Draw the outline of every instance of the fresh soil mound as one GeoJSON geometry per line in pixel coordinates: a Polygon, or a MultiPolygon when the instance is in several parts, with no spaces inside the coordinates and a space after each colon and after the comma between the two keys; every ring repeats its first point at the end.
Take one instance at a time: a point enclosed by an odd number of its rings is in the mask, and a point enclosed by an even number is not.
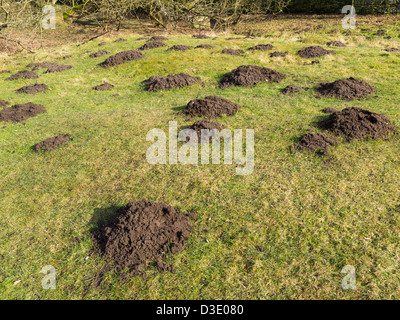
{"type": "Polygon", "coordinates": [[[0,98],[0,106],[1,108],[6,106],[10,104],[8,101],[2,100],[0,98]]]}
{"type": "Polygon", "coordinates": [[[9,74],[12,72],[8,70],[2,70],[1,72],[0,70],[0,74],[8,73],[9,74]]]}
{"type": "Polygon", "coordinates": [[[374,35],[379,36],[384,36],[386,33],[386,31],[381,29],[382,30],[377,30],[376,34],[375,32],[374,35]]]}
{"type": "Polygon", "coordinates": [[[341,47],[345,47],[347,46],[343,43],[339,41],[331,41],[326,44],[328,46],[341,47]]]}
{"type": "Polygon", "coordinates": [[[17,104],[12,106],[8,108],[6,108],[0,111],[0,122],[5,121],[20,122],[26,120],[39,114],[42,113],[46,112],[45,108],[41,105],[39,105],[29,102],[30,103],[22,104],[17,104]]]}
{"type": "Polygon", "coordinates": [[[49,90],[49,88],[44,84],[33,84],[35,85],[25,86],[15,91],[18,93],[34,94],[39,93],[45,92],[49,90]]]}
{"type": "Polygon", "coordinates": [[[306,47],[298,51],[298,55],[303,58],[312,58],[319,57],[325,55],[334,53],[334,51],[325,49],[320,46],[309,46],[311,47],[306,47]]]}
{"type": "Polygon", "coordinates": [[[33,71],[39,70],[40,69],[44,69],[53,68],[57,66],[58,66],[58,64],[50,62],[35,62],[27,65],[26,68],[31,69],[33,71]]]}
{"type": "Polygon", "coordinates": [[[12,75],[9,77],[4,80],[10,80],[27,79],[36,79],[39,77],[37,73],[32,71],[24,70],[20,71],[19,70],[16,74],[12,75]]]}
{"type": "Polygon", "coordinates": [[[194,47],[183,45],[173,45],[173,46],[167,49],[167,51],[185,51],[193,48],[194,47]]]}
{"type": "Polygon", "coordinates": [[[72,66],[70,65],[60,65],[54,64],[54,65],[49,67],[45,72],[46,73],[51,73],[60,72],[72,69],[72,66]]]}
{"type": "Polygon", "coordinates": [[[317,133],[308,133],[299,138],[299,142],[292,145],[291,148],[304,152],[305,151],[310,151],[314,152],[319,155],[327,155],[329,152],[329,147],[336,144],[337,142],[336,138],[327,136],[323,134],[317,133]]]}
{"type": "Polygon", "coordinates": [[[89,56],[92,58],[94,58],[109,54],[110,53],[106,50],[99,50],[99,51],[91,53],[89,56]]]}
{"type": "Polygon", "coordinates": [[[232,86],[240,86],[249,87],[263,81],[270,82],[279,82],[286,77],[286,75],[268,68],[258,66],[254,65],[243,65],[231,71],[231,73],[224,76],[218,85],[223,89],[232,86]]]}
{"type": "Polygon", "coordinates": [[[166,46],[167,45],[163,42],[159,41],[152,41],[145,44],[139,48],[137,49],[142,51],[145,50],[153,49],[157,48],[166,46]]]}
{"type": "Polygon", "coordinates": [[[201,143],[208,143],[209,141],[214,135],[213,129],[220,131],[227,128],[227,127],[219,123],[205,120],[201,120],[196,122],[188,128],[195,130],[198,136],[198,142],[201,143]],[[202,134],[202,130],[206,130],[207,128],[211,132],[203,133],[202,134]]]}
{"type": "Polygon", "coordinates": [[[319,122],[320,127],[324,129],[339,135],[344,135],[348,140],[357,139],[361,140],[387,138],[392,133],[396,131],[397,129],[388,119],[384,114],[378,114],[370,111],[355,107],[351,107],[333,113],[327,118],[319,122]]]}
{"type": "Polygon", "coordinates": [[[140,59],[144,57],[144,54],[139,51],[135,50],[128,50],[126,51],[120,52],[107,58],[105,61],[99,64],[100,66],[105,68],[114,66],[122,64],[126,62],[140,59]]]}
{"type": "Polygon", "coordinates": [[[215,46],[208,44],[201,44],[195,47],[196,48],[210,49],[215,48],[215,46]]]}
{"type": "Polygon", "coordinates": [[[113,41],[114,43],[121,42],[126,42],[127,40],[123,38],[119,38],[113,41]]]}
{"type": "Polygon", "coordinates": [[[280,52],[276,51],[272,53],[271,52],[270,57],[284,57],[289,53],[287,52],[280,52]]]}
{"type": "Polygon", "coordinates": [[[210,37],[206,35],[200,34],[196,35],[191,36],[194,38],[201,39],[209,39],[210,37]]]}
{"type": "Polygon", "coordinates": [[[234,115],[241,107],[241,106],[224,98],[215,95],[213,96],[208,96],[202,99],[191,100],[187,105],[183,112],[186,115],[194,117],[199,117],[216,118],[224,114],[228,116],[234,115]]]}
{"type": "Polygon", "coordinates": [[[102,46],[103,46],[107,44],[106,42],[102,42],[97,45],[102,46]]]}
{"type": "Polygon", "coordinates": [[[323,113],[331,113],[338,112],[338,110],[334,108],[328,107],[321,110],[323,113]]]}
{"type": "Polygon", "coordinates": [[[112,263],[119,272],[128,267],[131,275],[141,275],[149,263],[155,262],[159,271],[171,270],[171,267],[162,262],[163,257],[169,253],[173,254],[183,250],[187,239],[189,238],[191,229],[189,218],[172,207],[164,203],[156,203],[145,200],[141,201],[134,201],[119,209],[118,214],[99,226],[92,236],[92,240],[94,244],[94,251],[104,258],[107,262],[112,263]]]}
{"type": "Polygon", "coordinates": [[[383,50],[387,51],[385,52],[400,52],[400,49],[398,48],[388,48],[383,50]]]}
{"type": "Polygon", "coordinates": [[[173,75],[171,74],[167,76],[158,76],[160,75],[153,76],[143,82],[146,88],[145,90],[152,92],[163,90],[168,90],[176,88],[180,88],[198,83],[198,79],[195,78],[189,75],[184,73],[173,75]]]}
{"type": "Polygon", "coordinates": [[[50,151],[64,144],[70,140],[71,136],[67,134],[68,135],[61,135],[50,138],[47,139],[35,145],[34,146],[33,148],[35,152],[44,151],[50,151]]]}
{"type": "Polygon", "coordinates": [[[283,89],[282,92],[284,94],[290,94],[303,91],[305,90],[304,88],[294,85],[289,85],[283,89]]]}
{"type": "Polygon", "coordinates": [[[224,49],[223,48],[222,53],[226,54],[239,56],[240,55],[244,53],[244,51],[240,49],[224,49]]]}
{"type": "Polygon", "coordinates": [[[114,87],[114,86],[106,82],[106,83],[93,87],[94,90],[99,91],[105,91],[110,89],[114,87]]]}
{"type": "Polygon", "coordinates": [[[270,50],[274,47],[273,46],[272,44],[261,44],[254,46],[247,49],[248,50],[254,50],[252,51],[256,50],[263,51],[270,50]]]}
{"type": "Polygon", "coordinates": [[[371,85],[367,82],[363,80],[358,80],[351,77],[350,78],[337,80],[331,83],[321,83],[317,90],[320,97],[333,97],[350,100],[353,99],[360,99],[367,96],[372,93],[376,91],[375,87],[371,85]]]}
{"type": "Polygon", "coordinates": [[[151,37],[148,41],[157,41],[161,42],[169,40],[167,39],[169,38],[162,36],[155,36],[151,37]]]}

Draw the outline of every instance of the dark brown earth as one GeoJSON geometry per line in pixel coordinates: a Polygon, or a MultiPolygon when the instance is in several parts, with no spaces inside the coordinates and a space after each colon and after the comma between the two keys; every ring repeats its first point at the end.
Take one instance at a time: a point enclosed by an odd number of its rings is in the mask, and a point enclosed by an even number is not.
{"type": "Polygon", "coordinates": [[[12,72],[8,70],[2,70],[1,72],[0,70],[0,74],[8,73],[9,74],[12,72]]]}
{"type": "Polygon", "coordinates": [[[68,135],[61,135],[50,138],[47,139],[35,145],[34,146],[33,148],[35,152],[44,151],[50,151],[64,144],[70,140],[71,136],[67,134],[68,135]]]}
{"type": "Polygon", "coordinates": [[[209,39],[210,37],[206,35],[200,34],[196,35],[191,36],[194,38],[201,39],[209,39]]]}
{"type": "Polygon", "coordinates": [[[4,107],[10,104],[9,102],[4,100],[0,100],[0,108],[4,107]]]}
{"type": "Polygon", "coordinates": [[[25,86],[15,91],[18,93],[33,94],[45,92],[49,90],[49,88],[44,84],[35,84],[33,85],[25,86]]]}
{"type": "Polygon", "coordinates": [[[72,66],[70,65],[60,65],[54,64],[54,65],[49,67],[45,72],[45,73],[49,73],[60,72],[68,70],[72,68],[72,66]]]}
{"type": "Polygon", "coordinates": [[[199,81],[198,79],[184,73],[173,75],[171,74],[167,76],[158,76],[160,75],[153,76],[142,82],[146,86],[145,90],[153,92],[163,90],[168,90],[176,88],[180,88],[198,83],[199,81]]]}
{"type": "Polygon", "coordinates": [[[194,47],[183,45],[173,45],[173,46],[167,49],[167,51],[185,51],[193,48],[194,47]]]}
{"type": "Polygon", "coordinates": [[[191,100],[187,105],[183,112],[186,115],[194,117],[199,117],[216,118],[222,115],[233,116],[241,107],[241,106],[224,98],[215,95],[213,96],[208,96],[202,99],[191,100]]]}
{"type": "Polygon", "coordinates": [[[276,51],[272,53],[271,52],[270,57],[284,57],[289,53],[287,52],[280,52],[276,51]]]}
{"type": "Polygon", "coordinates": [[[244,53],[244,51],[240,49],[224,49],[223,48],[222,53],[226,54],[239,56],[240,55],[244,53]]]}
{"type": "Polygon", "coordinates": [[[108,90],[114,87],[114,86],[106,82],[106,83],[93,87],[94,90],[99,91],[103,91],[108,90]]]}
{"type": "Polygon", "coordinates": [[[12,106],[8,108],[4,108],[4,109],[0,111],[0,122],[5,121],[20,122],[26,120],[39,114],[42,113],[46,112],[45,108],[41,105],[39,105],[29,102],[30,103],[12,105],[12,106]]]}
{"type": "Polygon", "coordinates": [[[328,46],[341,47],[345,47],[347,46],[343,43],[339,41],[331,41],[326,44],[328,46]]]}
{"type": "Polygon", "coordinates": [[[12,75],[5,79],[6,80],[10,80],[27,79],[36,79],[39,77],[37,73],[32,71],[26,70],[21,70],[23,71],[18,71],[16,74],[12,75]]]}
{"type": "Polygon", "coordinates": [[[397,129],[384,114],[378,114],[370,111],[355,107],[350,107],[333,113],[326,119],[319,122],[319,126],[323,129],[336,134],[345,136],[348,140],[357,139],[362,140],[388,138],[391,133],[397,131],[397,129]]]}
{"type": "Polygon", "coordinates": [[[91,53],[89,56],[92,58],[100,57],[100,56],[109,54],[110,53],[106,50],[99,50],[99,51],[91,53]]]}
{"type": "Polygon", "coordinates": [[[168,38],[163,36],[155,36],[151,37],[148,41],[160,41],[158,42],[167,41],[168,39],[168,38]]]}
{"type": "Polygon", "coordinates": [[[106,42],[102,42],[97,45],[102,46],[103,46],[107,44],[106,42]]]}
{"type": "Polygon", "coordinates": [[[303,58],[312,58],[319,57],[325,55],[334,53],[335,52],[331,50],[327,50],[319,46],[309,46],[311,47],[306,47],[298,51],[298,55],[303,58]]]}
{"type": "Polygon", "coordinates": [[[123,38],[119,38],[113,41],[113,42],[117,43],[118,42],[126,42],[127,40],[123,38]]]}
{"type": "Polygon", "coordinates": [[[166,46],[167,45],[163,42],[159,41],[150,41],[152,42],[148,42],[137,49],[142,51],[145,50],[153,49],[166,46]]]}
{"type": "Polygon", "coordinates": [[[386,33],[386,31],[381,29],[379,31],[378,29],[376,33],[374,33],[374,35],[379,36],[384,36],[386,33]]]}
{"type": "Polygon", "coordinates": [[[215,46],[208,44],[201,44],[195,47],[196,48],[210,49],[215,48],[215,46]]]}
{"type": "Polygon", "coordinates": [[[201,143],[208,143],[211,138],[215,135],[213,129],[220,131],[227,128],[227,127],[219,123],[205,120],[201,120],[196,122],[192,125],[189,128],[196,131],[198,138],[198,142],[201,143]],[[207,130],[206,129],[211,130],[208,132],[203,132],[203,135],[201,130],[207,130]]]}
{"type": "Polygon", "coordinates": [[[134,201],[119,209],[118,214],[102,224],[92,233],[92,240],[94,244],[94,251],[105,259],[109,264],[113,264],[118,272],[128,267],[130,275],[143,275],[145,269],[150,262],[155,262],[159,271],[172,271],[172,267],[165,264],[162,260],[168,254],[174,254],[183,250],[187,239],[189,238],[191,229],[189,218],[172,207],[164,203],[156,203],[146,200],[141,201],[134,201]]]}
{"type": "Polygon", "coordinates": [[[329,107],[325,108],[321,110],[323,113],[333,113],[338,111],[337,109],[329,107]]]}
{"type": "Polygon", "coordinates": [[[291,146],[291,150],[298,150],[303,152],[306,151],[310,151],[314,152],[319,155],[328,155],[329,151],[329,147],[336,144],[337,142],[336,138],[334,137],[327,136],[323,134],[317,133],[312,133],[310,132],[300,137],[299,141],[291,146]]]}
{"type": "Polygon", "coordinates": [[[288,94],[304,91],[305,89],[301,87],[294,85],[289,85],[283,89],[282,92],[284,94],[288,94]]]}
{"type": "Polygon", "coordinates": [[[270,50],[274,47],[273,46],[272,44],[261,44],[254,46],[247,49],[248,50],[256,50],[263,51],[270,50]]]}
{"type": "Polygon", "coordinates": [[[398,48],[388,48],[383,50],[387,51],[385,52],[400,52],[400,49],[398,48]]]}
{"type": "Polygon", "coordinates": [[[52,68],[58,66],[56,63],[48,62],[35,62],[27,65],[26,68],[31,69],[33,71],[35,71],[41,69],[45,69],[52,68]]]}
{"type": "Polygon", "coordinates": [[[372,93],[376,91],[375,87],[371,85],[367,82],[363,80],[358,80],[351,77],[350,78],[337,80],[331,83],[321,83],[317,90],[319,97],[334,97],[347,100],[356,99],[360,99],[367,96],[372,93]]]}
{"type": "Polygon", "coordinates": [[[219,84],[220,88],[224,89],[231,86],[240,86],[249,87],[263,81],[270,82],[279,82],[286,77],[286,75],[268,68],[258,66],[254,65],[243,65],[233,70],[228,74],[223,77],[219,84]]]}
{"type": "Polygon", "coordinates": [[[114,66],[122,64],[126,62],[140,59],[144,57],[144,54],[139,51],[135,50],[128,50],[126,51],[120,52],[107,58],[104,62],[100,63],[99,65],[105,68],[114,66]]]}

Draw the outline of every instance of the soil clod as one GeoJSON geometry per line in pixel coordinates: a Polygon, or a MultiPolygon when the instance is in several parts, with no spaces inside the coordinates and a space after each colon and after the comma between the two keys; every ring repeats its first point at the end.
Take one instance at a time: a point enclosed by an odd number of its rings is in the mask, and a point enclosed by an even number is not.
{"type": "Polygon", "coordinates": [[[241,106],[227,99],[215,95],[213,96],[208,96],[202,99],[191,100],[187,105],[183,112],[186,115],[194,117],[199,117],[216,118],[222,115],[233,116],[241,107],[241,106]]]}
{"type": "Polygon", "coordinates": [[[99,50],[99,51],[91,53],[89,56],[92,58],[94,58],[109,54],[110,53],[106,50],[99,50]]]}
{"type": "Polygon", "coordinates": [[[303,58],[311,58],[320,57],[325,55],[334,53],[334,51],[325,49],[320,46],[309,46],[311,47],[306,47],[298,51],[298,55],[303,58]]]}
{"type": "Polygon", "coordinates": [[[340,47],[346,47],[346,46],[343,42],[337,41],[331,41],[326,44],[327,46],[340,47]]]}
{"type": "Polygon", "coordinates": [[[163,90],[168,90],[176,88],[180,88],[198,83],[199,81],[198,79],[184,73],[173,75],[171,74],[167,76],[158,76],[160,75],[153,76],[143,82],[146,88],[144,90],[152,92],[163,90]]]}
{"type": "Polygon", "coordinates": [[[114,66],[119,65],[125,63],[129,61],[132,61],[140,59],[144,57],[144,54],[139,51],[135,50],[128,50],[126,51],[120,52],[107,58],[104,62],[100,63],[99,65],[105,68],[114,66]]]}
{"type": "Polygon", "coordinates": [[[167,51],[185,51],[193,48],[194,47],[183,45],[173,45],[173,46],[167,49],[167,51]]]}
{"type": "Polygon", "coordinates": [[[228,49],[224,49],[223,48],[222,53],[226,54],[239,56],[240,55],[244,53],[244,51],[240,49],[232,49],[226,48],[228,49]]]}
{"type": "Polygon", "coordinates": [[[35,84],[33,85],[25,86],[15,91],[18,93],[33,94],[45,92],[49,90],[48,86],[44,84],[35,84]]]}
{"type": "Polygon", "coordinates": [[[282,92],[284,94],[290,94],[303,91],[305,90],[304,88],[294,85],[289,85],[283,89],[282,92]]]}
{"type": "Polygon", "coordinates": [[[16,74],[12,75],[5,79],[6,80],[11,80],[28,79],[36,79],[39,77],[37,73],[32,71],[26,70],[21,70],[23,71],[18,71],[16,74]]]}
{"type": "Polygon", "coordinates": [[[50,138],[47,139],[35,145],[34,146],[33,148],[35,152],[44,151],[51,151],[56,148],[64,144],[70,140],[71,136],[67,134],[68,135],[61,135],[50,138]]]}
{"type": "Polygon", "coordinates": [[[109,90],[114,87],[114,86],[106,82],[107,83],[100,84],[102,85],[98,85],[92,88],[95,90],[98,91],[104,91],[109,90]]]}
{"type": "Polygon", "coordinates": [[[25,104],[19,104],[13,105],[0,111],[0,122],[4,121],[19,122],[26,120],[39,114],[46,112],[45,108],[41,105],[38,105],[30,102],[25,104]]]}
{"type": "Polygon", "coordinates": [[[163,47],[167,46],[166,45],[164,42],[160,41],[151,41],[146,43],[139,48],[137,49],[142,51],[152,49],[163,47]]]}
{"type": "Polygon", "coordinates": [[[334,145],[338,142],[335,137],[331,137],[320,133],[314,133],[310,132],[300,137],[299,141],[291,146],[291,148],[304,152],[305,151],[310,151],[314,152],[319,155],[328,155],[329,151],[329,147],[334,145]]]}
{"type": "Polygon", "coordinates": [[[259,51],[263,51],[270,50],[274,47],[273,46],[272,44],[261,44],[254,46],[247,49],[248,50],[259,51]]]}
{"type": "Polygon", "coordinates": [[[355,99],[359,99],[363,98],[376,91],[375,87],[371,85],[367,82],[363,80],[358,80],[352,77],[349,78],[337,80],[331,83],[321,83],[317,89],[319,97],[334,97],[348,100],[355,99]]]}

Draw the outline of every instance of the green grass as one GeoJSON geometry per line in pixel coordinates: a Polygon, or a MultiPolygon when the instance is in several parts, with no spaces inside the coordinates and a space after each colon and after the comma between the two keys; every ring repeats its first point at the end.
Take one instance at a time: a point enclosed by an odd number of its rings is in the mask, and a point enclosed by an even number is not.
{"type": "Polygon", "coordinates": [[[87,51],[107,50],[112,53],[140,47],[145,41],[136,41],[139,35],[125,35],[129,42],[113,44],[110,38],[106,47],[98,47],[99,39],[81,46],[63,45],[35,54],[3,59],[0,68],[16,72],[32,61],[54,61],[73,65],[73,69],[61,73],[41,74],[37,82],[47,84],[52,91],[32,96],[17,94],[15,90],[36,80],[4,81],[8,74],[0,75],[1,98],[14,104],[32,101],[44,105],[48,111],[22,123],[0,123],[0,298],[5,299],[377,299],[400,299],[399,255],[400,225],[399,213],[400,141],[397,135],[389,141],[376,141],[343,143],[331,149],[330,158],[318,157],[308,153],[289,153],[288,147],[325,115],[320,110],[326,107],[343,108],[353,105],[384,114],[396,125],[400,127],[399,94],[400,54],[386,53],[381,48],[399,46],[395,29],[400,25],[395,21],[385,24],[394,40],[383,40],[381,36],[366,41],[359,29],[349,36],[344,36],[337,21],[338,33],[328,34],[329,28],[310,33],[279,32],[280,26],[293,26],[303,21],[288,20],[280,23],[246,25],[254,32],[267,29],[271,36],[265,38],[225,41],[226,34],[217,34],[217,39],[198,40],[186,35],[169,35],[168,45],[211,43],[216,49],[195,49],[184,52],[167,52],[162,48],[145,51],[144,59],[107,69],[96,66],[106,57],[89,58],[87,51]],[[117,273],[107,269],[103,260],[91,254],[90,232],[100,218],[114,213],[116,208],[130,201],[143,199],[167,203],[185,212],[194,211],[198,216],[185,250],[166,259],[174,266],[176,273],[159,273],[150,265],[146,278],[136,277],[121,281],[117,273]],[[250,176],[236,176],[233,165],[148,165],[145,154],[151,143],[146,141],[146,133],[153,128],[168,130],[168,120],[177,120],[179,128],[189,125],[196,119],[188,119],[178,113],[190,99],[216,94],[244,106],[234,117],[222,117],[219,121],[231,129],[255,129],[255,170],[250,176]],[[260,84],[253,88],[217,89],[217,82],[226,73],[242,64],[257,64],[285,73],[288,77],[280,83],[260,84]],[[351,76],[365,80],[377,87],[377,95],[361,101],[343,101],[335,99],[318,99],[313,88],[319,83],[351,76]],[[181,89],[155,93],[144,92],[140,82],[153,75],[164,75],[185,72],[199,78],[204,83],[181,89]],[[297,50],[308,45],[323,45],[330,40],[346,40],[347,48],[334,48],[337,54],[320,58],[319,65],[306,65],[309,61],[295,56],[297,50]],[[221,54],[223,48],[246,48],[260,43],[272,43],[277,51],[289,51],[286,58],[269,58],[269,52],[246,52],[243,58],[221,54]],[[31,146],[53,135],[70,133],[75,139],[51,153],[34,153],[31,146]],[[56,267],[57,290],[42,290],[39,272],[45,264],[56,267]],[[356,267],[357,289],[344,291],[341,286],[341,270],[346,264],[356,267]],[[290,84],[309,87],[308,91],[289,96],[281,95],[280,90],[290,84]],[[97,92],[91,88],[105,80],[116,86],[111,91],[97,92]],[[73,53],[73,58],[64,60],[59,57],[73,53]]]}

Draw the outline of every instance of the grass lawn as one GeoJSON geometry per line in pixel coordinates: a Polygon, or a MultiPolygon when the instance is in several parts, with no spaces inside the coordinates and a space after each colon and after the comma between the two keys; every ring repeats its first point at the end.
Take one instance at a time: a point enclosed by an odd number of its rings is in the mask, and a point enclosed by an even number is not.
{"type": "Polygon", "coordinates": [[[33,53],[1,58],[0,70],[7,69],[14,73],[34,61],[48,61],[73,65],[72,69],[59,73],[43,74],[36,80],[3,81],[9,74],[0,74],[0,98],[13,104],[31,102],[44,105],[48,111],[22,123],[0,123],[0,299],[391,299],[400,298],[400,159],[400,139],[395,135],[390,141],[344,142],[332,148],[328,157],[321,157],[308,153],[290,153],[288,147],[311,128],[320,133],[312,124],[327,116],[320,110],[329,106],[338,109],[354,106],[385,114],[396,126],[400,126],[400,53],[385,53],[384,48],[399,47],[400,20],[386,17],[360,17],[358,28],[347,35],[341,27],[341,16],[321,19],[316,16],[305,19],[292,17],[270,21],[249,21],[227,33],[213,34],[217,39],[197,39],[178,33],[168,34],[167,45],[181,44],[194,46],[203,43],[213,44],[216,48],[166,52],[167,47],[144,51],[143,59],[107,69],[98,66],[107,56],[90,59],[88,51],[108,50],[111,54],[140,47],[146,42],[131,30],[120,33],[128,42],[115,43],[103,37],[82,45],[63,44],[33,53]],[[144,199],[167,203],[185,212],[193,212],[198,216],[185,249],[166,259],[175,267],[175,273],[158,273],[154,265],[147,268],[147,278],[137,277],[123,279],[106,265],[103,259],[91,254],[91,232],[100,220],[115,214],[117,208],[131,201],[144,199]],[[189,119],[180,113],[189,100],[215,94],[244,106],[233,116],[216,120],[231,129],[255,129],[255,169],[250,176],[236,176],[235,165],[149,165],[146,160],[146,150],[152,143],[145,140],[147,132],[156,127],[168,132],[168,121],[175,120],[181,129],[199,119],[189,119]],[[238,66],[247,64],[264,66],[286,74],[287,78],[280,83],[263,83],[251,88],[234,87],[222,90],[216,85],[222,76],[238,66]],[[316,98],[315,85],[352,76],[367,81],[377,88],[377,93],[361,101],[316,98]],[[157,93],[144,91],[141,82],[153,75],[177,74],[182,72],[198,77],[202,84],[157,93]],[[308,60],[296,56],[298,49],[311,45],[324,45],[331,40],[345,41],[348,47],[334,49],[336,54],[308,60]],[[34,144],[58,134],[71,134],[75,140],[49,153],[36,153],[31,149],[34,144]],[[47,265],[56,267],[57,290],[42,290],[40,270],[47,265]],[[248,51],[242,56],[232,56],[220,53],[225,48],[245,49],[259,43],[272,43],[275,49],[266,52],[248,51]],[[343,290],[341,270],[347,264],[356,268],[356,290],[343,290]],[[47,84],[51,90],[34,96],[15,93],[16,89],[36,82],[47,84]],[[287,96],[279,91],[291,83],[311,89],[287,96]],[[113,90],[100,92],[91,89],[104,81],[114,84],[113,90]],[[393,39],[389,40],[372,34],[383,27],[393,39]],[[287,57],[269,58],[271,51],[288,51],[287,57]],[[258,38],[225,40],[247,32],[258,38]],[[108,41],[106,46],[98,47],[101,41],[108,41]],[[298,32],[297,27],[313,29],[298,32]],[[311,60],[320,60],[319,64],[310,64],[311,60]],[[372,28],[368,33],[361,28],[372,28]]]}

